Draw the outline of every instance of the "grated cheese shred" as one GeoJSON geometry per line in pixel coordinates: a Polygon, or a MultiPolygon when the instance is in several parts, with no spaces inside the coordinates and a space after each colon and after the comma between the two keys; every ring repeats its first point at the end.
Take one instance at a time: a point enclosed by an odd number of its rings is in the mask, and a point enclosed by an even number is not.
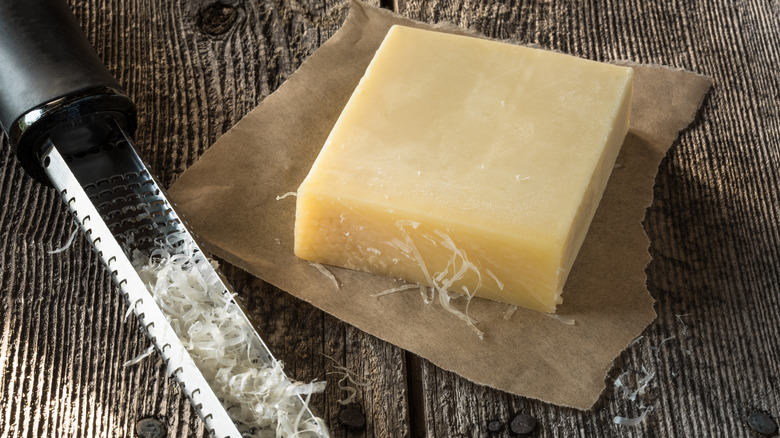
{"type": "Polygon", "coordinates": [[[151,355],[154,351],[154,345],[152,345],[149,347],[140,354],[134,358],[129,360],[123,364],[123,367],[126,367],[134,365],[141,362],[142,360],[151,355]]]}
{"type": "Polygon", "coordinates": [[[650,350],[654,352],[656,359],[660,359],[659,354],[661,349],[664,345],[665,344],[671,340],[676,338],[677,337],[673,335],[666,338],[662,339],[660,343],[656,346],[655,347],[649,346],[650,350]]]}
{"type": "Polygon", "coordinates": [[[357,395],[357,390],[356,386],[363,387],[369,386],[369,382],[358,379],[355,373],[347,368],[338,364],[338,362],[332,357],[324,355],[334,363],[333,367],[338,371],[330,372],[327,374],[336,374],[342,376],[338,381],[338,385],[341,390],[347,392],[348,394],[345,398],[338,400],[338,404],[346,405],[354,402],[357,395]],[[344,382],[350,382],[348,384],[344,382]],[[349,384],[353,385],[355,386],[350,386],[349,384]]]}
{"type": "MultiPolygon", "coordinates": [[[[634,385],[626,383],[627,378],[633,373],[638,373],[630,370],[626,370],[617,377],[613,385],[620,390],[625,399],[633,403],[637,402],[638,396],[644,396],[647,388],[650,383],[655,377],[655,373],[648,371],[643,365],[641,368],[641,377],[634,376],[634,385]]],[[[655,408],[652,406],[646,407],[643,403],[638,407],[642,411],[640,415],[636,417],[629,417],[615,416],[612,423],[622,426],[636,426],[644,422],[646,416],[655,408]]]]}
{"type": "Polygon", "coordinates": [[[513,305],[509,305],[509,306],[502,317],[506,320],[510,320],[513,315],[517,310],[519,306],[513,305]]]}
{"type": "Polygon", "coordinates": [[[281,200],[291,196],[296,197],[298,196],[297,192],[286,192],[285,194],[279,195],[276,196],[276,200],[281,200]]]}
{"type": "Polygon", "coordinates": [[[566,325],[572,326],[576,325],[576,320],[568,318],[566,318],[560,315],[556,314],[543,313],[547,316],[557,320],[562,323],[566,325]]]}
{"type": "Polygon", "coordinates": [[[691,316],[690,312],[687,314],[680,314],[676,315],[677,320],[682,324],[682,333],[683,335],[687,335],[687,331],[688,327],[684,320],[682,319],[685,317],[691,316]]]}
{"type": "Polygon", "coordinates": [[[304,417],[311,395],[324,391],[325,382],[300,383],[289,380],[283,372],[283,363],[266,356],[264,351],[253,345],[254,329],[247,323],[234,299],[234,295],[226,292],[215,270],[199,268],[208,262],[203,255],[169,237],[163,248],[155,249],[149,258],[137,251],[134,255],[134,266],[187,350],[244,437],[326,437],[329,433],[319,418],[304,417]],[[300,397],[305,401],[301,406],[300,397]]]}
{"type": "Polygon", "coordinates": [[[504,283],[500,281],[494,273],[488,268],[484,269],[488,275],[495,281],[499,289],[499,290],[503,291],[504,287],[504,283]]]}
{"type": "MultiPolygon", "coordinates": [[[[429,287],[419,286],[423,301],[430,305],[438,294],[438,303],[446,310],[465,322],[480,339],[484,339],[484,334],[476,325],[476,321],[469,316],[469,305],[476,291],[482,284],[481,272],[477,266],[470,262],[464,250],[459,249],[448,235],[438,230],[433,230],[438,239],[434,241],[434,236],[424,235],[423,237],[449,250],[452,254],[443,271],[431,274],[423,258],[411,236],[405,227],[410,226],[416,230],[420,223],[407,220],[398,220],[395,225],[401,231],[404,241],[396,238],[389,243],[402,251],[404,255],[418,264],[429,287]],[[478,284],[473,292],[464,287],[458,292],[452,290],[453,284],[464,277],[470,271],[477,275],[478,284]],[[463,312],[452,305],[452,300],[461,297],[466,297],[463,312]]],[[[403,288],[395,288],[375,294],[379,296],[408,289],[403,288]]]]}
{"type": "Polygon", "coordinates": [[[71,233],[67,241],[60,247],[59,248],[47,251],[48,254],[55,254],[63,252],[70,248],[73,243],[75,238],[78,233],[79,228],[77,226],[71,233]]]}
{"type": "Polygon", "coordinates": [[[638,395],[643,395],[649,384],[655,376],[655,373],[649,371],[642,365],[642,376],[638,380],[636,389],[632,391],[630,387],[624,381],[631,372],[629,369],[618,376],[614,383],[614,386],[620,389],[627,400],[635,401],[638,395]]]}
{"type": "Polygon", "coordinates": [[[651,406],[643,409],[642,413],[636,417],[629,417],[615,416],[613,420],[614,423],[619,425],[632,427],[641,424],[645,419],[648,413],[653,412],[653,407],[651,406]]]}
{"type": "Polygon", "coordinates": [[[319,263],[313,262],[307,262],[316,269],[332,282],[335,285],[336,289],[340,289],[340,285],[337,280],[335,276],[323,265],[319,263]]]}
{"type": "Polygon", "coordinates": [[[387,289],[383,291],[371,294],[370,297],[378,297],[398,292],[403,291],[419,288],[421,286],[414,284],[406,284],[393,288],[387,289]]]}

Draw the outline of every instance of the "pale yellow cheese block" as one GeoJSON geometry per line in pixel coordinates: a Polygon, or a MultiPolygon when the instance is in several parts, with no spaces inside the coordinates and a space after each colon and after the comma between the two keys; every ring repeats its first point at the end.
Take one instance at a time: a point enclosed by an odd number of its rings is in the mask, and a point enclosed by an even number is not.
{"type": "Polygon", "coordinates": [[[627,130],[633,79],[632,69],[535,49],[468,37],[397,26],[392,27],[339,118],[308,175],[298,189],[295,234],[295,255],[307,260],[380,274],[454,292],[467,293],[551,313],[561,301],[561,291],[595,212],[627,130]]]}

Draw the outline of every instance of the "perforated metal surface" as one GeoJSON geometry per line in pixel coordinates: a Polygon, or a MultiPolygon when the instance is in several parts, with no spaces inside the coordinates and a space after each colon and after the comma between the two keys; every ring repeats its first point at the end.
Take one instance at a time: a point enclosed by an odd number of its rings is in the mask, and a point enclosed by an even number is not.
{"type": "Polygon", "coordinates": [[[154,182],[145,170],[114,176],[91,183],[83,188],[99,212],[114,236],[122,243],[125,249],[135,248],[146,252],[154,246],[154,242],[179,230],[181,223],[161,196],[154,182]]]}
{"type": "Polygon", "coordinates": [[[167,236],[179,232],[185,231],[183,224],[171,207],[160,187],[149,173],[136,152],[124,138],[106,144],[93,147],[86,153],[63,155],[64,160],[111,231],[125,250],[126,255],[131,256],[131,250],[136,249],[146,253],[167,236]]]}
{"type": "MultiPolygon", "coordinates": [[[[171,326],[168,319],[157,305],[133,266],[132,261],[135,252],[139,251],[147,257],[165,242],[172,250],[187,248],[194,253],[191,262],[208,277],[207,270],[214,270],[182,220],[176,213],[160,185],[152,176],[120,128],[112,120],[103,120],[105,130],[96,136],[76,136],[82,147],[77,148],[70,144],[73,138],[65,138],[61,144],[49,144],[49,150],[42,159],[46,173],[66,203],[112,276],[166,363],[170,374],[176,378],[210,431],[217,437],[242,437],[238,430],[171,326]],[[87,149],[83,147],[85,139],[92,143],[87,149]]],[[[254,334],[249,346],[257,355],[257,362],[271,363],[274,359],[268,348],[254,330],[242,309],[243,325],[254,334]]],[[[224,294],[230,294],[229,287],[220,274],[224,294]]],[[[314,417],[307,408],[304,417],[314,417]]],[[[302,407],[304,402],[298,397],[302,407]]]]}

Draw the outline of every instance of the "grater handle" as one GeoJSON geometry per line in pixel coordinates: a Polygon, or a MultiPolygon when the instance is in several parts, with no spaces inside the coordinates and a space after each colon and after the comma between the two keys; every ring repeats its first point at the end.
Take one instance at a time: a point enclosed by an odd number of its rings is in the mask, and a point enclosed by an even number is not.
{"type": "Polygon", "coordinates": [[[52,128],[86,115],[105,113],[112,114],[131,135],[136,125],[135,106],[100,60],[81,30],[77,21],[63,0],[0,0],[0,102],[0,122],[23,165],[27,171],[41,181],[48,182],[38,163],[39,152],[52,128]]]}

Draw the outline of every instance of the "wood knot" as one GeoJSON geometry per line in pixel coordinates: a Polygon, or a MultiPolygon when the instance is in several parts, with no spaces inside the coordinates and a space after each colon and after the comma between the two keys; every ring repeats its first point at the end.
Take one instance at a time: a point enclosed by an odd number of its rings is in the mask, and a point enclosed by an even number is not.
{"type": "Polygon", "coordinates": [[[136,425],[136,436],[143,438],[164,438],[167,432],[165,424],[157,418],[151,417],[147,417],[138,421],[136,425]]]}
{"type": "Polygon", "coordinates": [[[749,427],[758,433],[764,436],[774,436],[778,430],[778,425],[768,413],[764,411],[755,411],[749,415],[747,420],[749,427]]]}
{"type": "Polygon", "coordinates": [[[234,6],[219,1],[210,4],[201,9],[198,15],[198,28],[205,33],[215,36],[223,35],[230,30],[237,20],[239,14],[237,8],[234,6]]]}
{"type": "Polygon", "coordinates": [[[527,435],[533,432],[536,426],[536,419],[528,413],[523,412],[515,415],[511,421],[509,426],[510,430],[513,434],[520,435],[527,435]]]}
{"type": "Polygon", "coordinates": [[[503,421],[497,419],[493,419],[488,422],[487,427],[488,432],[490,435],[494,435],[501,434],[503,431],[505,426],[503,421]]]}
{"type": "Polygon", "coordinates": [[[353,431],[359,431],[365,429],[366,423],[366,418],[359,404],[355,403],[351,403],[342,408],[338,415],[339,423],[347,429],[353,431]]]}

